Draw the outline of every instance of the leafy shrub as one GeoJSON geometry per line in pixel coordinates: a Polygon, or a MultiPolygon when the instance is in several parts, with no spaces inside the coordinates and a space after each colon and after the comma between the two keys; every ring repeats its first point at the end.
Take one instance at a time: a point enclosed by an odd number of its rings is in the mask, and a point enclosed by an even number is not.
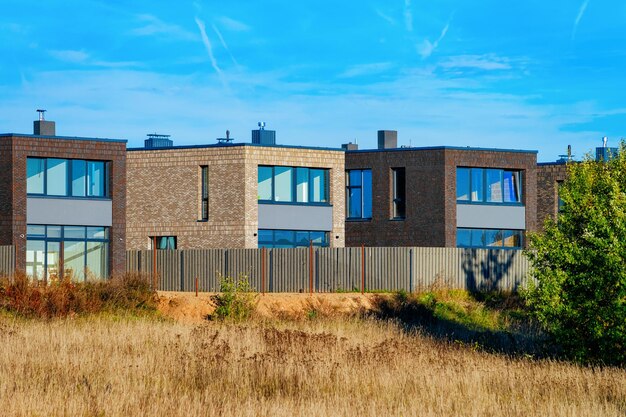
{"type": "Polygon", "coordinates": [[[564,203],[556,221],[547,220],[543,233],[530,235],[530,244],[527,253],[533,267],[532,273],[537,281],[525,293],[527,301],[537,319],[554,338],[568,356],[580,362],[626,364],[626,150],[622,142],[618,156],[606,162],[596,162],[589,157],[583,162],[569,165],[568,178],[560,188],[559,193],[564,203]]]}
{"type": "Polygon", "coordinates": [[[96,313],[104,311],[119,311],[123,310],[127,312],[156,311],[157,298],[155,292],[151,290],[148,279],[140,274],[127,274],[107,280],[73,282],[70,276],[47,283],[32,281],[23,273],[18,272],[12,277],[0,277],[0,309],[28,317],[50,318],[57,317],[65,317],[70,315],[96,313]]]}
{"type": "Polygon", "coordinates": [[[250,284],[247,276],[241,275],[237,280],[230,277],[220,277],[220,292],[210,298],[216,307],[212,317],[223,320],[227,319],[235,321],[240,321],[250,318],[255,310],[258,293],[256,293],[250,284]]]}

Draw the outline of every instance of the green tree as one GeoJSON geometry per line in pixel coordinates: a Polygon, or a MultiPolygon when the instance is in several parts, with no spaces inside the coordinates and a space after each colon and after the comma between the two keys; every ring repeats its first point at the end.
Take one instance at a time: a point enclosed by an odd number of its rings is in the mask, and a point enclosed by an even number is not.
{"type": "Polygon", "coordinates": [[[562,185],[559,192],[564,204],[555,221],[550,219],[546,222],[543,233],[529,234],[529,248],[526,253],[532,264],[532,273],[537,282],[531,284],[526,294],[527,301],[536,317],[570,357],[581,362],[615,364],[626,364],[626,148],[623,142],[618,155],[606,162],[596,162],[589,156],[582,162],[568,165],[568,178],[562,185]]]}

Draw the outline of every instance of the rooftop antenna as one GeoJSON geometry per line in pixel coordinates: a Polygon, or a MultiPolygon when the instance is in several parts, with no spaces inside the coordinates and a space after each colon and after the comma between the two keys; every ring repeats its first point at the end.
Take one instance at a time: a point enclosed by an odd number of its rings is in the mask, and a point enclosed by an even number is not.
{"type": "Polygon", "coordinates": [[[226,130],[226,137],[224,138],[217,138],[218,143],[222,144],[223,143],[229,143],[233,141],[235,139],[230,137],[230,131],[228,130],[226,130]]]}
{"type": "Polygon", "coordinates": [[[38,109],[36,110],[39,114],[39,121],[45,121],[45,118],[44,113],[48,110],[42,109],[38,109]]]}
{"type": "Polygon", "coordinates": [[[571,145],[568,145],[567,150],[567,160],[570,161],[572,160],[572,152],[571,145]]]}
{"type": "Polygon", "coordinates": [[[607,148],[608,137],[606,136],[605,136],[602,138],[603,142],[603,148],[607,148]]]}
{"type": "Polygon", "coordinates": [[[258,125],[260,130],[264,130],[266,123],[264,122],[258,122],[258,125]]]}

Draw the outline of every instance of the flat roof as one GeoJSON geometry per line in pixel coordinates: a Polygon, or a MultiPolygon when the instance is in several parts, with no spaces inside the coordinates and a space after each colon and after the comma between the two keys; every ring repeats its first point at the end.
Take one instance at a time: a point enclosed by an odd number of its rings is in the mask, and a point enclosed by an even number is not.
{"type": "Polygon", "coordinates": [[[317,147],[289,145],[271,145],[247,143],[218,143],[214,144],[190,145],[183,145],[167,147],[155,147],[147,148],[143,147],[127,148],[127,151],[140,151],[169,150],[192,149],[214,148],[237,147],[254,147],[277,148],[297,149],[306,150],[340,151],[345,153],[345,150],[341,148],[317,147]]]}
{"type": "Polygon", "coordinates": [[[109,142],[126,143],[129,141],[122,139],[98,138],[85,137],[65,136],[60,136],[34,135],[30,134],[10,133],[4,133],[0,134],[0,138],[7,137],[21,137],[37,139],[50,139],[69,140],[90,141],[109,142]]]}
{"type": "Polygon", "coordinates": [[[520,153],[527,153],[538,154],[538,150],[527,150],[511,149],[493,148],[471,147],[449,146],[432,146],[428,147],[405,147],[399,148],[377,149],[363,149],[346,151],[346,153],[356,153],[379,152],[392,152],[415,151],[442,150],[451,150],[470,151],[493,152],[520,153]]]}

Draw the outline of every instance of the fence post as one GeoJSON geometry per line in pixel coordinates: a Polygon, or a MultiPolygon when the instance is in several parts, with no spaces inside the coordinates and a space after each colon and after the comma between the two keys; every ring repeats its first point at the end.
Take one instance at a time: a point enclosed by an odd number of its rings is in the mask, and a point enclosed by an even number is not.
{"type": "Polygon", "coordinates": [[[157,263],[156,255],[157,251],[157,237],[155,236],[154,235],[153,240],[152,256],[153,264],[152,274],[153,276],[153,288],[156,292],[157,288],[156,267],[157,263]]]}
{"type": "Polygon", "coordinates": [[[261,285],[262,295],[265,295],[265,265],[266,249],[264,246],[261,251],[261,268],[262,272],[261,274],[262,280],[261,285]]]}
{"type": "Polygon", "coordinates": [[[198,278],[196,275],[195,280],[195,296],[198,297],[198,278]]]}
{"type": "Polygon", "coordinates": [[[364,244],[362,244],[361,249],[361,294],[364,295],[365,285],[365,251],[364,244]]]}
{"type": "Polygon", "coordinates": [[[313,247],[312,240],[310,240],[309,253],[309,292],[311,296],[313,292],[313,247]]]}

